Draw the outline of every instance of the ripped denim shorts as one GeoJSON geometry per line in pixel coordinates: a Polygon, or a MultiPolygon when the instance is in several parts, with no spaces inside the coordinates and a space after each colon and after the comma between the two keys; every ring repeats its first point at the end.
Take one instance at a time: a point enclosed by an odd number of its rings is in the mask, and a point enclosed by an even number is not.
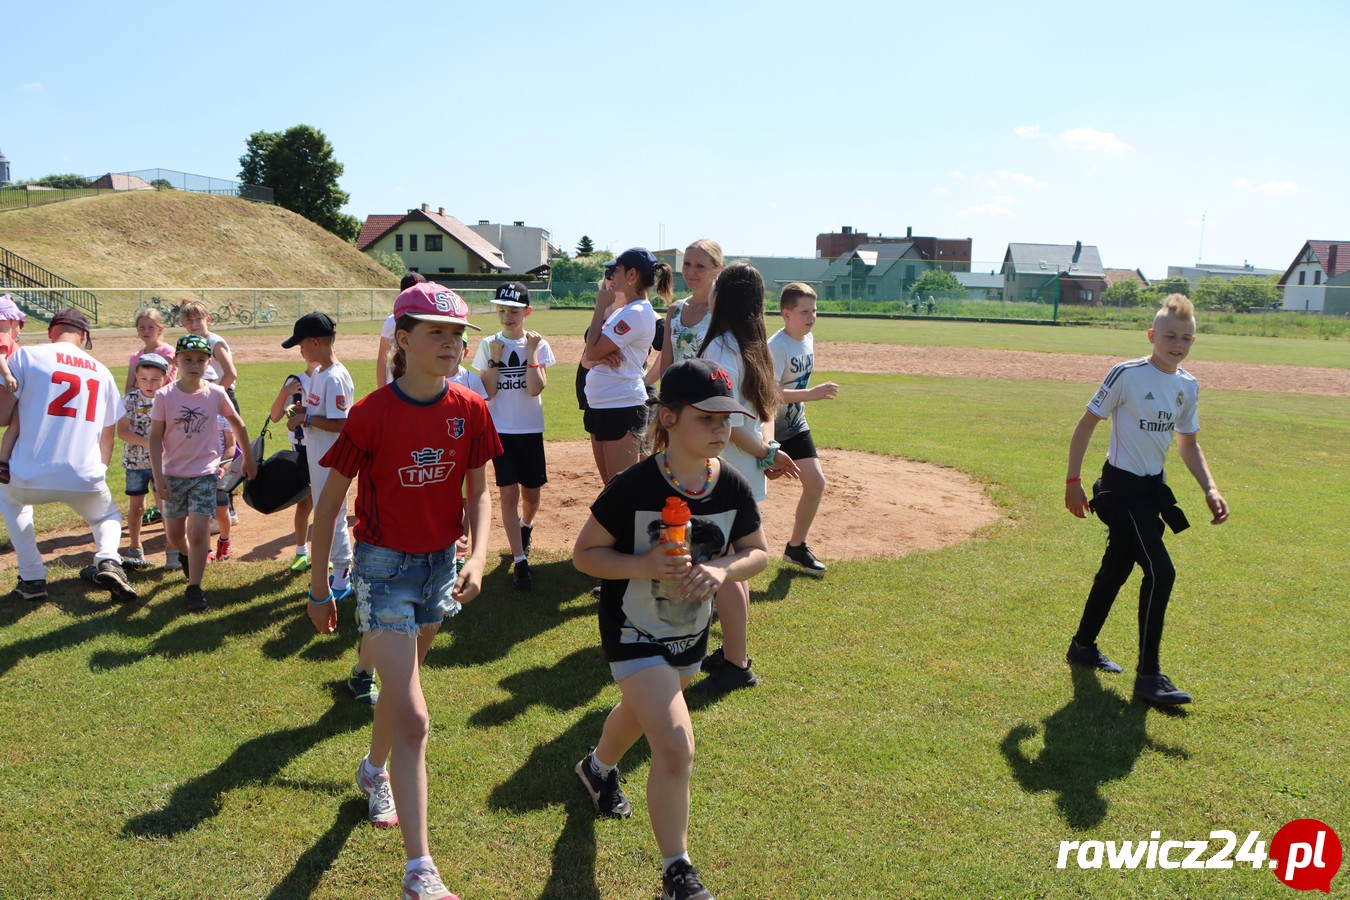
{"type": "Polygon", "coordinates": [[[359,632],[384,630],[415,634],[425,625],[438,625],[447,617],[457,614],[462,606],[451,597],[458,570],[453,545],[445,550],[421,554],[410,554],[389,548],[357,542],[354,550],[352,579],[356,603],[359,632]]]}

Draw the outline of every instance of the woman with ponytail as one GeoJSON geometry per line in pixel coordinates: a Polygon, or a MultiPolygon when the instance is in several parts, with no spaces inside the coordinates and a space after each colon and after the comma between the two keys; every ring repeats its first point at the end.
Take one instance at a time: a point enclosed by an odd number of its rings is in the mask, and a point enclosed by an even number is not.
{"type": "Polygon", "coordinates": [[[601,282],[581,364],[589,370],[586,377],[584,425],[592,440],[592,447],[602,481],[607,484],[614,476],[638,461],[647,417],[646,362],[656,330],[657,317],[647,296],[651,288],[668,304],[672,296],[673,274],[669,265],[660,262],[647,249],[639,247],[623,251],[607,269],[605,280],[601,282]]]}

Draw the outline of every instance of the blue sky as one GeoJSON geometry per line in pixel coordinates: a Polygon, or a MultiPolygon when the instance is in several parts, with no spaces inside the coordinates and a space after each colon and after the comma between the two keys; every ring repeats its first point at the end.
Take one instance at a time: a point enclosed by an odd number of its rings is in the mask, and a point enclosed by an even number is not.
{"type": "Polygon", "coordinates": [[[1151,278],[1196,260],[1284,269],[1306,239],[1350,239],[1350,180],[1342,173],[1350,127],[1337,102],[1347,71],[1341,39],[1350,31],[1350,3],[935,3],[537,3],[166,2],[78,3],[57,1],[6,5],[0,27],[9,36],[0,70],[0,145],[18,179],[71,171],[87,174],[160,167],[234,179],[248,134],[306,123],[322,129],[334,145],[353,214],[398,213],[425,201],[471,223],[481,219],[542,225],[569,252],[584,232],[602,248],[677,246],[712,236],[731,253],[811,256],[816,233],[847,225],[872,233],[972,237],[975,260],[998,264],[1009,241],[1097,244],[1108,267],[1141,267],[1151,278]]]}

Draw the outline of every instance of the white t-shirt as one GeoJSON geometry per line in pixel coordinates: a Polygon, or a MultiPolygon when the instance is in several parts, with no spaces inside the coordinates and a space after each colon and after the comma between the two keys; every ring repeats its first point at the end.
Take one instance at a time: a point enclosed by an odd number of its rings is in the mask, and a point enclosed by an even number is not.
{"type": "MultiPolygon", "coordinates": [[[[292,402],[298,402],[303,406],[308,396],[310,377],[305,371],[288,375],[287,380],[295,380],[299,382],[299,388],[291,392],[292,402]],[[293,398],[298,394],[298,401],[293,398]]],[[[294,430],[286,430],[289,440],[293,448],[304,445],[304,429],[302,425],[294,430]]]]}
{"type": "Polygon", "coordinates": [[[466,387],[484,399],[487,399],[487,392],[480,377],[473,371],[465,368],[461,365],[456,374],[448,377],[446,381],[466,387]]]}
{"type": "MultiPolygon", "coordinates": [[[[480,341],[472,365],[482,376],[491,377],[496,373],[497,393],[487,402],[498,434],[535,434],[544,432],[544,416],[541,396],[530,396],[528,391],[526,337],[514,340],[499,332],[480,341]],[[500,367],[489,368],[490,342],[494,339],[504,342],[500,367]]],[[[546,369],[557,361],[548,342],[541,338],[537,352],[538,365],[546,369]]]]}
{"type": "Polygon", "coordinates": [[[109,370],[73,343],[59,342],[24,347],[23,352],[10,357],[9,364],[18,386],[16,416],[22,428],[11,458],[12,482],[36,489],[90,492],[104,486],[107,466],[103,463],[99,443],[104,428],[115,425],[122,412],[119,389],[109,370]]]}
{"type": "MultiPolygon", "coordinates": [[[[317,369],[311,374],[305,405],[307,415],[327,418],[345,419],[354,401],[354,386],[350,374],[342,363],[336,362],[329,367],[317,369]]],[[[339,433],[326,431],[312,427],[304,427],[304,440],[309,458],[313,460],[319,460],[339,438],[339,433]]]]}
{"type": "Polygon", "coordinates": [[[606,365],[596,365],[588,371],[585,384],[585,395],[588,406],[593,409],[621,409],[645,404],[647,400],[645,381],[645,363],[655,335],[657,317],[651,305],[645,298],[626,305],[607,318],[602,328],[602,335],[615,343],[624,360],[617,369],[606,365]]]}
{"type": "Polygon", "coordinates": [[[674,363],[697,357],[699,349],[706,335],[711,318],[711,309],[709,308],[701,320],[693,325],[682,325],[682,317],[685,306],[691,298],[686,298],[677,303],[672,309],[670,317],[670,339],[674,363]]]}
{"type": "MultiPolygon", "coordinates": [[[[775,377],[781,389],[802,390],[807,389],[814,364],[814,343],[813,334],[808,332],[800,342],[792,337],[784,330],[780,329],[767,342],[773,361],[775,377]]],[[[796,436],[809,430],[802,401],[779,404],[775,422],[775,439],[782,441],[796,436]]]]}
{"type": "MultiPolygon", "coordinates": [[[[720,366],[730,376],[735,401],[747,409],[754,410],[743,395],[742,357],[738,343],[733,335],[727,332],[714,339],[702,356],[720,366]]],[[[722,460],[732,467],[747,480],[757,501],[763,501],[767,494],[767,477],[759,467],[757,458],[744,451],[728,440],[721,453],[722,460]]],[[[742,414],[731,414],[729,421],[733,428],[749,425],[762,442],[763,423],[757,419],[748,420],[742,414]]]]}
{"type": "Polygon", "coordinates": [[[393,343],[396,332],[395,323],[395,317],[391,314],[386,320],[381,328],[380,337],[388,343],[389,351],[384,362],[386,371],[386,383],[394,380],[392,370],[391,360],[393,353],[393,343]]]}
{"type": "Polygon", "coordinates": [[[208,332],[206,338],[210,346],[211,355],[204,373],[204,379],[213,383],[220,381],[220,374],[213,364],[215,360],[215,352],[218,346],[223,345],[228,352],[230,347],[223,337],[213,333],[208,332]]]}
{"type": "Polygon", "coordinates": [[[1157,475],[1163,471],[1166,454],[1174,433],[1193,434],[1198,432],[1198,384],[1192,375],[1180,368],[1174,373],[1165,373],[1150,362],[1147,356],[1118,363],[1107,375],[1098,392],[1087,405],[1087,410],[1100,418],[1111,418],[1108,462],[1112,465],[1140,476],[1157,475]]]}

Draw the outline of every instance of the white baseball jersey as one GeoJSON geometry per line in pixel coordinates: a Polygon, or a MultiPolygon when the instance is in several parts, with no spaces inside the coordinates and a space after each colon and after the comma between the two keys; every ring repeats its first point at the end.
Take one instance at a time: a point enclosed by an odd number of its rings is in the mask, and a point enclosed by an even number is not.
{"type": "MultiPolygon", "coordinates": [[[[529,396],[527,381],[527,338],[511,339],[499,332],[480,340],[472,366],[484,377],[496,379],[498,393],[487,402],[498,434],[519,434],[544,433],[545,427],[541,396],[529,396]],[[504,344],[500,367],[489,368],[491,340],[500,340],[504,344]]],[[[548,341],[541,338],[537,351],[538,364],[546,368],[557,362],[548,341]]]]}
{"type": "Polygon", "coordinates": [[[1111,418],[1108,460],[1112,465],[1137,475],[1157,475],[1163,471],[1165,457],[1175,432],[1190,434],[1198,433],[1198,382],[1181,367],[1174,373],[1165,373],[1150,362],[1147,356],[1119,363],[1108,374],[1097,393],[1085,408],[1099,418],[1111,418]]]}
{"type": "Polygon", "coordinates": [[[17,384],[17,416],[22,428],[11,461],[12,481],[30,488],[81,492],[98,490],[105,482],[106,468],[98,445],[104,429],[115,425],[121,413],[119,389],[109,370],[73,343],[61,342],[27,347],[9,361],[17,384]]]}
{"type": "MultiPolygon", "coordinates": [[[[345,420],[355,400],[353,382],[349,372],[339,361],[328,367],[315,370],[310,376],[305,408],[308,415],[345,420]]],[[[337,440],[339,434],[307,426],[304,430],[304,442],[311,460],[319,460],[337,440]]]]}

